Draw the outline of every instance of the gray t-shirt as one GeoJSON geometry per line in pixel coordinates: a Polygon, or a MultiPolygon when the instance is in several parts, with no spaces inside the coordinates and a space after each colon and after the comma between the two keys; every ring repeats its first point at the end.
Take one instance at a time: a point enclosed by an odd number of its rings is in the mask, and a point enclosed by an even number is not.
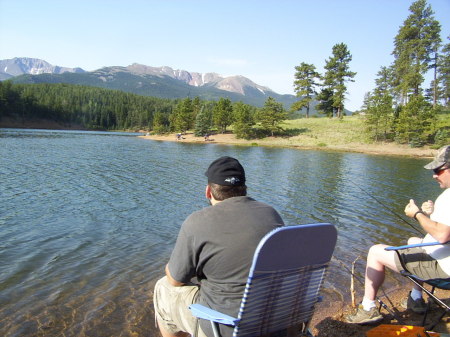
{"type": "MultiPolygon", "coordinates": [[[[276,228],[285,224],[275,209],[268,205],[257,201],[249,197],[234,197],[225,200],[213,206],[205,208],[190,215],[181,226],[177,241],[169,262],[169,270],[172,277],[179,282],[187,283],[195,276],[200,283],[199,302],[207,306],[232,316],[237,317],[241,300],[256,247],[264,235],[276,228]]],[[[201,325],[203,330],[208,336],[211,330],[210,323],[202,320],[201,325]]],[[[231,336],[232,329],[220,328],[224,336],[231,336]]]]}

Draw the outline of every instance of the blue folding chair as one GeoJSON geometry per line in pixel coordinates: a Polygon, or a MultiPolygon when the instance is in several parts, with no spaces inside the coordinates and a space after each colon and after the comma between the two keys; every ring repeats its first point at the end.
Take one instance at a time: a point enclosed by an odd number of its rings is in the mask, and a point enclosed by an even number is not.
{"type": "Polygon", "coordinates": [[[421,243],[409,245],[405,245],[396,247],[388,247],[384,250],[391,251],[395,251],[397,254],[404,270],[403,269],[400,273],[411,281],[416,285],[422,289],[428,296],[427,307],[422,319],[422,326],[425,327],[427,317],[433,301],[439,306],[443,309],[443,313],[433,322],[426,326],[427,330],[432,330],[446,314],[450,313],[450,307],[444,302],[435,295],[435,289],[450,290],[450,278],[442,279],[423,279],[409,272],[405,267],[401,257],[400,251],[409,248],[431,246],[438,245],[442,244],[438,242],[431,242],[429,243],[421,243]],[[431,286],[431,290],[429,290],[423,286],[423,283],[431,286]]]}
{"type": "Polygon", "coordinates": [[[280,227],[267,234],[261,241],[256,249],[237,318],[225,315],[199,304],[194,304],[189,307],[193,315],[201,319],[205,319],[211,322],[215,337],[220,337],[218,324],[225,324],[234,327],[233,336],[246,337],[264,336],[277,337],[312,336],[308,327],[315,309],[315,304],[321,299],[318,295],[324,279],[325,273],[334,250],[337,238],[337,231],[333,225],[325,223],[280,227]]]}

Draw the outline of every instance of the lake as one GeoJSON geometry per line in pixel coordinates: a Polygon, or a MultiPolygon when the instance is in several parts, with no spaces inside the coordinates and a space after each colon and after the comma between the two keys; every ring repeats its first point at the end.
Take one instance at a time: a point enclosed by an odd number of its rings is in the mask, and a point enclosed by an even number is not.
{"type": "MultiPolygon", "coordinates": [[[[411,197],[418,202],[436,198],[441,191],[429,172],[422,167],[431,160],[422,159],[321,151],[149,141],[128,133],[0,129],[0,336],[155,336],[152,297],[153,284],[162,275],[182,222],[190,213],[207,205],[204,195],[206,180],[204,173],[210,162],[223,155],[237,157],[246,169],[249,196],[275,206],[287,225],[327,222],[335,224],[338,230],[338,242],[326,281],[326,298],[349,301],[350,276],[348,270],[359,255],[362,259],[356,269],[363,271],[368,248],[375,243],[399,244],[417,233],[408,223],[418,227],[414,221],[403,216],[403,209],[411,197]]],[[[400,280],[390,276],[388,284],[394,285],[400,280]]]]}

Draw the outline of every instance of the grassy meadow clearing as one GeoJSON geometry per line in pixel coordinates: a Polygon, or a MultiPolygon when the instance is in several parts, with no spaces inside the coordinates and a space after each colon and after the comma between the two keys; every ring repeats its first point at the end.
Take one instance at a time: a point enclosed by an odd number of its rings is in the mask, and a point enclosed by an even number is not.
{"type": "MultiPolygon", "coordinates": [[[[254,146],[287,147],[291,148],[354,152],[387,155],[394,155],[420,157],[433,157],[436,152],[435,147],[427,146],[418,148],[414,148],[406,144],[400,144],[393,142],[373,142],[365,131],[366,127],[363,116],[356,115],[354,116],[346,116],[342,119],[321,117],[322,118],[304,118],[292,120],[287,120],[280,125],[283,129],[282,135],[248,140],[242,139],[237,139],[232,132],[232,127],[226,134],[216,133],[212,134],[208,142],[214,143],[235,145],[254,146]]],[[[193,131],[189,131],[178,141],[185,142],[205,142],[204,137],[195,137],[193,131]]],[[[177,141],[175,133],[172,134],[143,136],[143,138],[168,141],[177,141]]],[[[440,124],[444,123],[450,125],[450,114],[440,115],[440,124]]]]}

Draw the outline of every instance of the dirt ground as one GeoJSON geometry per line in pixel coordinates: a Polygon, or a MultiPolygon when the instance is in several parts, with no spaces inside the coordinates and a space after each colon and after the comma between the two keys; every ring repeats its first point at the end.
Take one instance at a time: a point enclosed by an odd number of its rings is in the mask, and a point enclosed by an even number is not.
{"type": "MultiPolygon", "coordinates": [[[[362,153],[401,156],[419,157],[430,158],[434,157],[436,150],[427,147],[419,148],[413,148],[405,145],[390,143],[365,144],[355,143],[349,143],[351,144],[337,145],[330,145],[326,147],[316,147],[304,146],[300,144],[291,145],[290,147],[300,149],[308,149],[327,150],[362,153]]],[[[205,140],[204,137],[196,137],[191,133],[183,134],[178,141],[176,134],[175,134],[163,135],[151,135],[141,136],[142,138],[161,141],[172,141],[196,143],[209,143],[235,145],[251,146],[255,144],[262,146],[286,147],[284,145],[280,144],[276,138],[266,138],[262,140],[253,140],[237,139],[233,133],[218,134],[210,135],[209,140],[205,140]]]]}
{"type": "MultiPolygon", "coordinates": [[[[384,316],[384,320],[374,325],[358,325],[345,323],[345,316],[352,313],[353,309],[350,303],[334,302],[323,302],[318,305],[313,318],[311,326],[314,336],[319,337],[341,337],[345,336],[358,337],[364,337],[368,331],[382,324],[404,325],[421,326],[422,316],[402,308],[401,302],[408,294],[410,287],[406,287],[400,289],[390,290],[387,294],[379,297],[396,316],[398,320],[390,313],[382,307],[381,312],[384,316]]],[[[450,318],[447,316],[440,320],[436,326],[432,331],[446,334],[450,333],[450,318]]],[[[430,313],[427,318],[426,325],[437,320],[442,312],[441,309],[433,305],[430,313]]],[[[447,304],[450,299],[448,298],[449,294],[440,290],[436,292],[447,304]]]]}

